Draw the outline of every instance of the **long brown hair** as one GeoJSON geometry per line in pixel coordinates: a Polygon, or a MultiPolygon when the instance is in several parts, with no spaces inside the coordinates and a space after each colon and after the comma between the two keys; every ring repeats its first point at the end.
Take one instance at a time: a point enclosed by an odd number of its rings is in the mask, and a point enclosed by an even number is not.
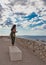
{"type": "Polygon", "coordinates": [[[14,31],[12,30],[16,28],[16,25],[13,25],[11,29],[11,31],[14,31]]]}

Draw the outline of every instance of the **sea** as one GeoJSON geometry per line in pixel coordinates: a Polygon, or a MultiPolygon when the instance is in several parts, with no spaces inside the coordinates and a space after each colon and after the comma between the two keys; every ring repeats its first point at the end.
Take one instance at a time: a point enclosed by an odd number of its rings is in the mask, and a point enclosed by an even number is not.
{"type": "Polygon", "coordinates": [[[17,37],[22,38],[30,40],[35,40],[40,41],[38,40],[45,42],[46,42],[46,36],[31,36],[26,35],[22,36],[19,36],[17,37]]]}

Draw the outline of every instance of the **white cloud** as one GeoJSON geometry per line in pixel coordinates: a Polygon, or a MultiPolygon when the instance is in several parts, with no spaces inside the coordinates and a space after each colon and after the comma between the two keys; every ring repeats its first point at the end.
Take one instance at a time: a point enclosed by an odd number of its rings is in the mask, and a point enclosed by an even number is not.
{"type": "Polygon", "coordinates": [[[3,6],[3,4],[8,4],[9,2],[9,0],[0,0],[0,4],[1,2],[3,6]]]}
{"type": "Polygon", "coordinates": [[[44,25],[43,23],[42,28],[45,29],[46,25],[45,23],[44,25]]]}
{"type": "Polygon", "coordinates": [[[41,12],[41,16],[46,15],[46,12],[41,12]]]}
{"type": "Polygon", "coordinates": [[[0,26],[1,29],[3,27],[1,26],[0,26]]]}
{"type": "Polygon", "coordinates": [[[42,26],[39,26],[31,28],[31,30],[36,30],[34,31],[39,30],[43,30],[42,26]]]}
{"type": "MultiPolygon", "coordinates": [[[[36,12],[37,14],[43,16],[39,18],[42,18],[40,19],[46,20],[46,16],[44,15],[46,15],[46,11],[44,10],[46,10],[46,6],[45,6],[43,1],[41,0],[27,0],[27,1],[26,5],[20,5],[23,3],[17,2],[19,3],[15,3],[15,1],[19,1],[20,0],[0,0],[1,6],[2,4],[3,9],[2,13],[0,13],[2,15],[2,19],[0,19],[1,23],[0,21],[0,24],[4,23],[7,18],[10,17],[13,22],[13,23],[17,24],[19,23],[16,23],[16,21],[15,17],[18,17],[15,15],[13,15],[13,13],[18,12],[22,12],[27,14],[27,15],[33,12],[36,12]],[[34,5],[31,3],[34,2],[34,5]],[[37,12],[42,11],[39,13],[37,12]],[[13,7],[12,5],[13,3],[13,7]],[[12,12],[11,10],[12,8],[12,12]],[[10,8],[11,8],[11,9],[10,10],[10,8]]],[[[36,18],[33,19],[29,21],[27,21],[27,20],[21,23],[21,26],[23,26],[23,28],[28,28],[28,25],[33,24],[37,24],[41,22],[42,22],[44,21],[33,22],[34,19],[38,19],[36,18]]],[[[36,30],[37,29],[38,30],[43,30],[43,29],[45,25],[44,23],[43,25],[32,28],[31,30],[36,30]]],[[[35,34],[36,34],[36,31],[34,33],[33,31],[30,33],[35,34]]],[[[18,16],[19,17],[18,18],[22,20],[22,18],[18,16]]],[[[38,31],[37,32],[37,34],[40,34],[38,31]]],[[[45,33],[46,34],[44,31],[42,34],[45,33]]],[[[29,31],[28,33],[30,34],[29,31]]],[[[21,0],[20,1],[23,2],[21,0]]],[[[0,27],[1,29],[1,25],[0,27]]],[[[6,25],[6,27],[7,27],[7,26],[6,25]]],[[[40,32],[41,32],[42,31],[40,31],[40,32]]]]}
{"type": "Polygon", "coordinates": [[[32,21],[23,21],[25,22],[21,23],[21,26],[26,29],[28,28],[28,25],[32,24],[32,21]]]}
{"type": "Polygon", "coordinates": [[[43,25],[31,28],[31,30],[44,30],[44,28],[46,25],[46,24],[43,24],[43,25]]]}
{"type": "Polygon", "coordinates": [[[37,0],[35,4],[35,6],[41,9],[43,7],[43,3],[42,0],[37,0]]]}
{"type": "Polygon", "coordinates": [[[42,19],[45,20],[46,20],[46,16],[42,16],[42,19]]]}
{"type": "Polygon", "coordinates": [[[24,12],[26,7],[24,6],[18,5],[14,5],[12,8],[12,9],[14,13],[17,12],[24,12]]]}

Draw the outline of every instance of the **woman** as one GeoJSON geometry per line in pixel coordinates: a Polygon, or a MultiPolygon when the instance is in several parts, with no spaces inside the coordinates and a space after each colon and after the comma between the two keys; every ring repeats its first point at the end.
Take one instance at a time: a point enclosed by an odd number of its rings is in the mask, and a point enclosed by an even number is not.
{"type": "Polygon", "coordinates": [[[16,25],[12,25],[14,26],[11,28],[11,35],[10,33],[12,45],[13,47],[15,42],[15,37],[16,29],[16,25]]]}

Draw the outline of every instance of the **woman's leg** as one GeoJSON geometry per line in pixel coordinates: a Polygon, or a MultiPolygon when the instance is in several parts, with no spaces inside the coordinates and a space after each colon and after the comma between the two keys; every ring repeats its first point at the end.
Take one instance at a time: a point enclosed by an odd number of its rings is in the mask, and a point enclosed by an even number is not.
{"type": "Polygon", "coordinates": [[[12,39],[12,46],[14,46],[14,41],[12,39]]]}
{"type": "Polygon", "coordinates": [[[14,46],[15,41],[16,40],[12,39],[12,46],[14,46]]]}

